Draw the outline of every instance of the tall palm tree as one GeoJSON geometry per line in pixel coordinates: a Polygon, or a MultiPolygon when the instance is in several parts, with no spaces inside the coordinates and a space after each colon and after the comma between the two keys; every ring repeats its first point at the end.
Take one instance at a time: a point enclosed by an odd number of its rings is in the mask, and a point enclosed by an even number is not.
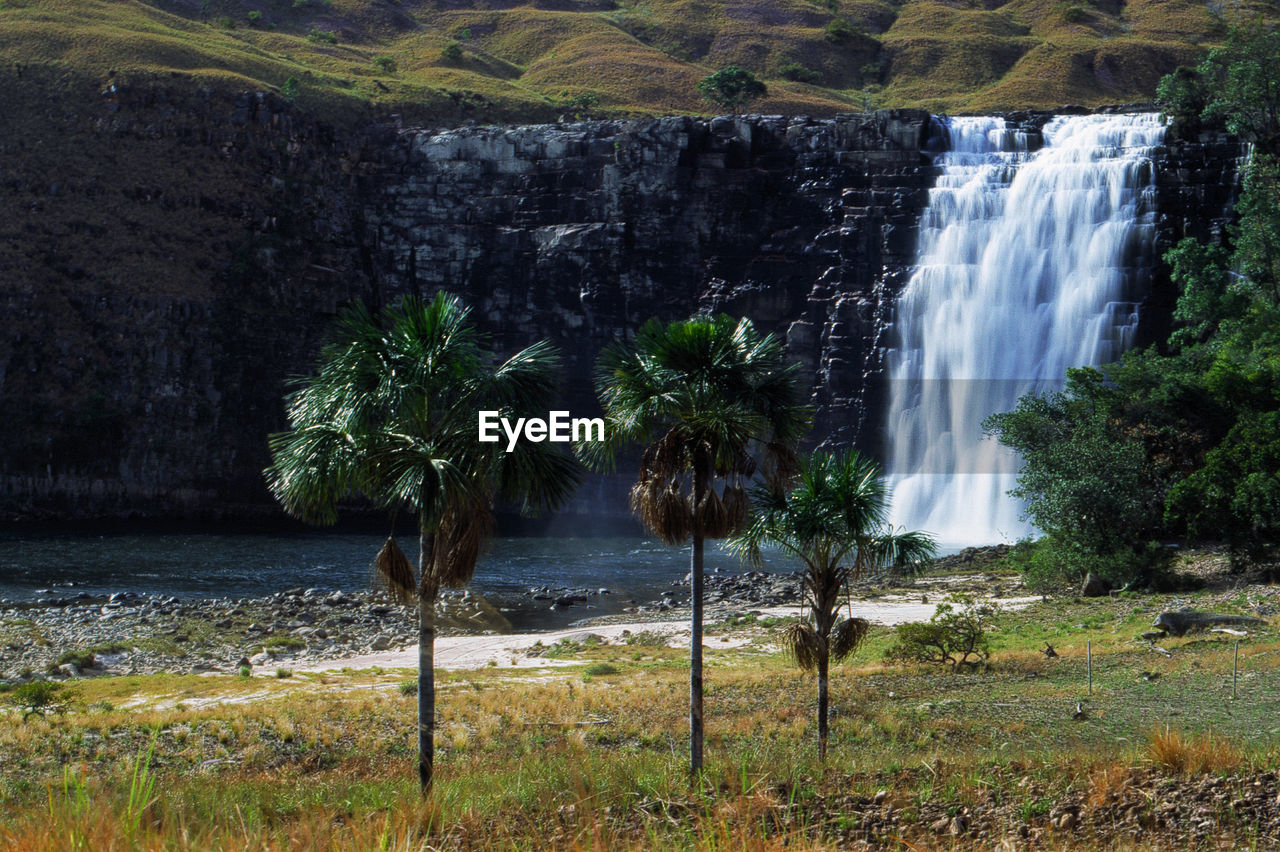
{"type": "Polygon", "coordinates": [[[787,365],[783,343],[773,335],[760,336],[749,320],[720,315],[669,323],[651,320],[640,329],[631,345],[614,345],[603,351],[597,362],[597,392],[606,416],[606,441],[580,446],[586,460],[597,467],[610,465],[619,446],[630,443],[645,444],[630,505],[647,528],[668,544],[681,544],[691,538],[691,608],[690,741],[691,771],[698,774],[703,764],[702,632],[704,539],[725,537],[745,520],[747,508],[746,482],[755,472],[759,455],[765,477],[778,481],[789,475],[794,461],[794,445],[811,420],[810,410],[802,404],[795,365],[787,365]]]}
{"type": "Polygon", "coordinates": [[[841,599],[849,584],[878,569],[910,570],[933,556],[937,549],[932,539],[922,532],[893,532],[887,524],[888,493],[877,464],[854,451],[844,454],[817,453],[801,459],[795,487],[788,491],[757,488],[752,493],[753,512],[749,523],[730,540],[730,546],[757,564],[762,560],[762,546],[772,544],[804,563],[802,602],[808,606],[807,620],[798,623],[788,631],[788,645],[802,670],[817,671],[819,758],[825,759],[828,736],[828,681],[830,660],[840,661],[853,653],[868,633],[869,623],[861,618],[838,619],[841,599]]]}
{"type": "Polygon", "coordinates": [[[478,410],[489,409],[508,417],[528,415],[554,395],[560,360],[551,345],[540,341],[495,367],[465,309],[456,298],[440,293],[429,304],[412,295],[375,315],[360,304],[341,315],[333,341],[323,350],[313,376],[295,380],[297,390],[287,399],[291,429],[269,437],[273,463],[265,472],[271,490],[289,512],[312,523],[335,523],[339,500],[360,495],[394,511],[403,507],[416,513],[420,536],[417,572],[391,536],[376,556],[375,566],[388,588],[400,601],[416,604],[419,618],[419,775],[424,796],[432,782],[435,693],[433,676],[434,608],[441,587],[461,587],[471,580],[482,548],[492,531],[494,498],[521,501],[528,510],[556,507],[566,499],[579,480],[577,463],[547,443],[520,442],[512,453],[504,452],[506,445],[478,441],[478,410]]]}

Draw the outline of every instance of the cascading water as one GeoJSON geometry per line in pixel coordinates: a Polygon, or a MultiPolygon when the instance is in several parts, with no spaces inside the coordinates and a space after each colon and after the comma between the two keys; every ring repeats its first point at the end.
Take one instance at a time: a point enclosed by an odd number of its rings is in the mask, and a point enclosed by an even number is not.
{"type": "Polygon", "coordinates": [[[1061,389],[1067,367],[1103,364],[1116,359],[1129,343],[1136,325],[1137,274],[1126,264],[1152,242],[1154,196],[1150,149],[1163,140],[1164,126],[1154,113],[1057,117],[1043,127],[1044,147],[1029,153],[1026,135],[1009,131],[1001,118],[954,118],[947,120],[951,149],[937,159],[941,172],[921,222],[916,269],[897,302],[893,349],[888,353],[889,395],[888,433],[893,523],[930,532],[947,545],[983,544],[1019,538],[1034,530],[1021,516],[1023,507],[1006,492],[1015,485],[1019,457],[982,434],[981,423],[991,413],[1010,410],[1022,394],[1061,389]]]}

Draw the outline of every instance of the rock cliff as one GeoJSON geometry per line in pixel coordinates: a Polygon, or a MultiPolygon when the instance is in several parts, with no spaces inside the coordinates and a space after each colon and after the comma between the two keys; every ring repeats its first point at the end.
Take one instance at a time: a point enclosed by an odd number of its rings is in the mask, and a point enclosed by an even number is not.
{"type": "MultiPolygon", "coordinates": [[[[671,320],[704,308],[746,315],[782,336],[806,369],[819,419],[814,440],[873,448],[883,330],[911,262],[917,220],[933,176],[927,151],[938,143],[936,127],[923,111],[888,111],[823,120],[771,117],[674,118],[414,132],[383,123],[339,129],[310,121],[271,96],[192,93],[153,87],[99,93],[63,110],[35,111],[34,124],[0,135],[9,158],[0,200],[19,212],[0,242],[0,296],[9,320],[0,341],[0,514],[9,519],[119,517],[199,518],[273,516],[276,511],[261,482],[268,432],[282,427],[285,379],[307,369],[337,308],[353,298],[382,303],[406,291],[444,288],[462,295],[504,352],[549,336],[568,362],[564,406],[581,413],[595,411],[590,369],[597,350],[654,315],[671,320]],[[57,137],[64,153],[52,160],[40,141],[57,137]]],[[[1155,254],[1186,233],[1217,234],[1226,220],[1238,146],[1221,134],[1170,141],[1157,162],[1162,228],[1148,259],[1155,267],[1151,328],[1168,314],[1169,296],[1155,254]]],[[[596,478],[581,491],[576,510],[623,509],[623,483],[596,478]]]]}

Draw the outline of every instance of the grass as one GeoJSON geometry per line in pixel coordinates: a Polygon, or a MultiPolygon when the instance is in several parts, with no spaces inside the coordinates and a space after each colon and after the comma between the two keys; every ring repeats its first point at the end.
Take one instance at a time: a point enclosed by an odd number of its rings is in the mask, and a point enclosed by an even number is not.
{"type": "MultiPolygon", "coordinates": [[[[582,668],[535,670],[490,669],[438,673],[437,786],[429,803],[418,800],[414,770],[414,685],[403,671],[302,673],[286,679],[178,676],[103,678],[79,682],[62,716],[0,714],[0,845],[62,849],[68,837],[83,847],[254,848],[583,848],[822,849],[878,835],[882,810],[871,800],[883,789],[900,818],[891,830],[917,846],[932,846],[933,823],[967,811],[990,822],[988,845],[1026,825],[1041,831],[1068,804],[1090,825],[1153,794],[1172,802],[1179,785],[1238,784],[1246,793],[1256,774],[1278,769],[1280,640],[1263,632],[1241,645],[1240,699],[1229,700],[1232,640],[1203,635],[1167,640],[1168,658],[1133,640],[1158,610],[1176,604],[1247,608],[1259,600],[1239,592],[1076,601],[1067,597],[1002,616],[990,670],[955,676],[936,667],[899,667],[880,662],[891,631],[878,627],[853,661],[832,670],[832,747],[827,767],[816,764],[812,702],[817,685],[780,655],[707,646],[708,774],[692,791],[685,773],[687,670],[675,662],[686,652],[653,645],[575,644],[557,653],[582,668]],[[1093,644],[1094,695],[1085,694],[1085,643],[1093,644]],[[628,657],[636,650],[673,657],[638,663],[628,657]],[[1062,656],[1049,661],[1036,651],[1048,639],[1062,656]],[[1070,718],[1078,701],[1088,709],[1085,721],[1070,718]]],[[[1225,811],[1215,817],[1215,832],[1248,842],[1248,821],[1232,822],[1225,811]]]]}
{"type": "Polygon", "coordinates": [[[1191,0],[1138,0],[1124,4],[1065,3],[1060,0],[1012,0],[995,8],[912,0],[897,5],[877,0],[753,4],[703,0],[623,0],[615,5],[595,3],[509,6],[438,4],[417,0],[342,0],[294,5],[243,0],[211,0],[203,14],[196,2],[109,2],[105,0],[10,0],[0,7],[0,49],[17,66],[49,66],[102,80],[175,73],[208,84],[278,90],[291,78],[299,81],[297,99],[308,110],[348,113],[369,106],[424,119],[450,114],[463,97],[485,118],[553,119],[557,100],[566,91],[597,96],[602,114],[709,111],[693,87],[704,75],[733,63],[768,78],[771,96],[754,106],[763,112],[827,114],[850,109],[866,86],[884,89],[878,96],[888,106],[923,106],[954,111],[994,106],[1053,107],[1067,99],[1092,105],[1127,97],[1151,98],[1158,75],[1193,57],[1225,34],[1224,20],[1191,0]],[[810,71],[802,80],[782,73],[799,66],[810,71]]]}

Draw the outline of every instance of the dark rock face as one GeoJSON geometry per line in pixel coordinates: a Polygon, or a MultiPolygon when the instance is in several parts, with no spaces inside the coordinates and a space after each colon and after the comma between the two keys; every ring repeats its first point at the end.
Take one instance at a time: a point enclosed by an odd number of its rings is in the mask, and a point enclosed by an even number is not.
{"type": "Polygon", "coordinates": [[[772,117],[677,118],[555,126],[464,129],[410,136],[404,166],[385,176],[380,198],[372,199],[366,219],[386,291],[447,289],[462,296],[489,328],[500,349],[511,351],[546,336],[556,342],[568,360],[567,404],[575,411],[596,410],[590,372],[597,351],[654,316],[669,321],[702,310],[728,311],[785,336],[790,352],[805,365],[822,438],[854,443],[868,412],[868,377],[879,368],[879,339],[892,293],[911,263],[916,224],[933,175],[925,149],[931,119],[922,111],[885,111],[821,121],[772,117]]]}
{"type": "MultiPolygon", "coordinates": [[[[402,133],[384,123],[343,131],[297,116],[288,105],[264,96],[224,97],[147,89],[103,92],[100,99],[50,120],[49,132],[77,134],[96,154],[81,170],[0,184],[0,200],[41,211],[47,227],[22,234],[31,267],[0,253],[0,300],[8,317],[0,354],[0,518],[216,517],[279,516],[260,478],[268,459],[265,435],[285,425],[282,397],[287,376],[307,371],[338,308],[357,298],[376,304],[442,288],[461,295],[503,353],[547,336],[559,346],[568,362],[564,396],[550,405],[585,417],[597,412],[590,371],[597,351],[654,316],[673,320],[703,309],[742,315],[785,337],[790,353],[803,364],[818,417],[813,442],[874,448],[885,328],[913,259],[916,225],[934,176],[929,153],[939,140],[927,113],[891,110],[826,120],[772,117],[672,118],[402,133]],[[123,285],[116,269],[125,250],[149,257],[146,278],[123,285]],[[110,218],[57,207],[72,201],[111,208],[110,218]]],[[[1220,235],[1231,197],[1238,146],[1221,134],[1203,132],[1195,139],[1172,140],[1159,160],[1160,252],[1185,234],[1220,235]]],[[[627,474],[587,481],[569,511],[625,514],[627,474]]],[[[1151,316],[1169,315],[1167,270],[1157,269],[1151,316]]],[[[22,151],[23,141],[0,138],[7,152],[22,151]]]]}

